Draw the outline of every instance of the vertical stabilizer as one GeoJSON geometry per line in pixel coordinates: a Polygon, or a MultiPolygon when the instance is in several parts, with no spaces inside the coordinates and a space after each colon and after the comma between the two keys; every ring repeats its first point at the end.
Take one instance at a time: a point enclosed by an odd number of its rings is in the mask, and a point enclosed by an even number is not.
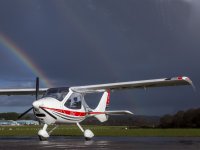
{"type": "Polygon", "coordinates": [[[106,110],[106,108],[108,108],[110,101],[110,91],[105,91],[102,96],[98,105],[95,109],[94,112],[95,112],[98,114],[93,117],[96,117],[100,122],[104,122],[108,120],[108,116],[105,114],[99,114],[97,113],[105,112],[106,110]]]}
{"type": "Polygon", "coordinates": [[[104,92],[97,107],[95,109],[96,112],[105,112],[107,106],[109,105],[110,101],[110,93],[111,92],[107,91],[105,92],[104,92]]]}

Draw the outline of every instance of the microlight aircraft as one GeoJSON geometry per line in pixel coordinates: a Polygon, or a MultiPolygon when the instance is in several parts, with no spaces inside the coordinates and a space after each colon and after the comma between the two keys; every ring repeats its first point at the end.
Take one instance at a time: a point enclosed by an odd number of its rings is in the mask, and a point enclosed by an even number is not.
{"type": "Polygon", "coordinates": [[[80,124],[83,120],[89,117],[94,117],[100,121],[100,122],[104,122],[108,120],[108,115],[113,115],[134,114],[127,110],[106,110],[110,102],[110,91],[120,90],[127,89],[144,89],[156,87],[170,86],[189,85],[193,85],[192,81],[188,77],[182,76],[177,76],[179,77],[166,78],[146,80],[135,81],[112,83],[102,84],[82,86],[65,87],[55,88],[39,88],[39,78],[36,78],[36,89],[0,89],[0,95],[36,95],[36,100],[32,103],[32,107],[20,115],[18,119],[20,118],[32,110],[35,116],[39,121],[39,122],[43,124],[43,128],[39,130],[38,135],[40,140],[46,140],[49,138],[50,134],[55,128],[48,132],[47,131],[47,127],[52,124],[67,123],[75,123],[83,133],[86,140],[89,140],[93,138],[94,134],[91,130],[87,129],[83,129],[83,128],[80,124]],[[95,93],[97,92],[101,92],[102,96],[96,108],[92,109],[88,106],[84,98],[85,94],[95,93]],[[38,99],[38,95],[43,95],[42,97],[38,99]]]}

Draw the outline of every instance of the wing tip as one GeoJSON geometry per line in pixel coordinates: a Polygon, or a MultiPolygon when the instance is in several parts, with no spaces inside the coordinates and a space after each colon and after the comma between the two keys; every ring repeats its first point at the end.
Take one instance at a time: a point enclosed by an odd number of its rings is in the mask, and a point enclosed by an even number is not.
{"type": "Polygon", "coordinates": [[[167,78],[164,80],[174,81],[172,80],[185,81],[185,84],[190,85],[191,85],[194,91],[196,91],[196,88],[192,81],[189,77],[185,76],[179,76],[175,77],[167,78]]]}
{"type": "Polygon", "coordinates": [[[196,91],[196,88],[192,81],[189,77],[185,76],[178,76],[177,79],[180,80],[186,81],[189,85],[191,85],[194,91],[196,91]]]}

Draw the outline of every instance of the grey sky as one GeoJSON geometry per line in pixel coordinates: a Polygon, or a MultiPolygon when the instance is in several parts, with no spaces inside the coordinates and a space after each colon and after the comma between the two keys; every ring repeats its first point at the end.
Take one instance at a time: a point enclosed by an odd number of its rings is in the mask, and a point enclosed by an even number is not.
{"type": "MultiPolygon", "coordinates": [[[[69,86],[135,80],[140,80],[185,75],[190,77],[193,81],[197,88],[197,92],[195,94],[190,87],[175,87],[150,89],[146,92],[142,90],[132,90],[115,92],[111,94],[111,109],[128,109],[132,111],[136,114],[155,115],[159,115],[167,113],[173,113],[179,110],[187,109],[200,106],[200,95],[198,90],[200,84],[199,79],[200,73],[199,69],[200,43],[200,18],[199,14],[200,2],[196,0],[100,0],[25,0],[0,0],[0,33],[4,34],[29,56],[34,63],[43,71],[54,86],[69,86]]],[[[0,77],[0,87],[34,87],[34,79],[36,75],[14,55],[10,52],[0,43],[0,66],[1,70],[0,77]]],[[[12,106],[12,110],[23,111],[23,108],[28,107],[34,99],[34,97],[0,97],[2,111],[7,111],[8,106],[12,106]]],[[[91,99],[89,103],[93,104],[91,99]]]]}

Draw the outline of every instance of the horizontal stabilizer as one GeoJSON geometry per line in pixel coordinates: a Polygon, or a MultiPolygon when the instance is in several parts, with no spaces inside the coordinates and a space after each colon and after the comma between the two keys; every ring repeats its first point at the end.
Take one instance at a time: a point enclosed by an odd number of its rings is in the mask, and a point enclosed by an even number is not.
{"type": "Polygon", "coordinates": [[[127,114],[133,115],[133,113],[127,110],[115,110],[113,111],[105,111],[105,114],[110,115],[129,115],[127,114]]]}

